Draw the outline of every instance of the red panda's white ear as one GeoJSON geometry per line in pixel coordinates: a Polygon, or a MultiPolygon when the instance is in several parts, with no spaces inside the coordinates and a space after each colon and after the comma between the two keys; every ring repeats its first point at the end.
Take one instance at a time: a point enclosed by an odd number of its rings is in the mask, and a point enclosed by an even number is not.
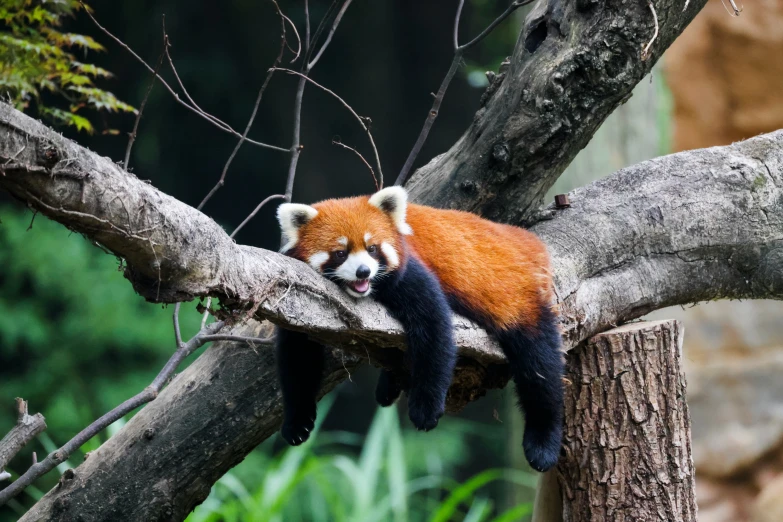
{"type": "Polygon", "coordinates": [[[299,229],[317,216],[318,212],[315,208],[304,204],[282,203],[277,210],[277,217],[280,225],[282,237],[282,242],[281,253],[293,248],[297,243],[299,238],[299,229]]]}
{"type": "Polygon", "coordinates": [[[392,186],[381,190],[370,197],[369,204],[378,208],[391,217],[400,233],[407,235],[413,234],[413,231],[406,221],[407,201],[407,193],[404,188],[397,186],[392,186]]]}

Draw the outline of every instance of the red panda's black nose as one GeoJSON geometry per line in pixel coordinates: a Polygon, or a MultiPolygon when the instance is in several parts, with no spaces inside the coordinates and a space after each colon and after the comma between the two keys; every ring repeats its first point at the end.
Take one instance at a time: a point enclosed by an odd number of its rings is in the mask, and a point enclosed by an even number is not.
{"type": "Polygon", "coordinates": [[[371,271],[369,267],[365,265],[360,265],[357,270],[356,273],[356,277],[360,279],[365,279],[369,277],[371,273],[371,271]]]}

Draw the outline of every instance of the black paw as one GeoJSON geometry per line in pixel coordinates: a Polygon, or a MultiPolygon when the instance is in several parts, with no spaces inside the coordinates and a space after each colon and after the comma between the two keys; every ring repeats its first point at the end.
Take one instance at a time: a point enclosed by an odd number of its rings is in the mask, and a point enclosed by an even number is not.
{"type": "Polygon", "coordinates": [[[523,445],[526,458],[533,469],[540,472],[545,472],[552,468],[557,464],[560,454],[562,434],[560,429],[549,430],[548,433],[537,432],[529,428],[525,430],[523,445]]]}
{"type": "Polygon", "coordinates": [[[408,398],[408,409],[409,417],[415,427],[421,431],[429,431],[434,429],[445,412],[445,400],[434,399],[423,394],[412,392],[408,398]]]}
{"type": "Polygon", "coordinates": [[[382,371],[378,381],[375,393],[376,400],[379,405],[383,407],[391,406],[399,397],[402,391],[397,380],[388,372],[382,371]]]}
{"type": "Polygon", "coordinates": [[[311,432],[314,428],[315,417],[315,413],[311,414],[313,415],[304,417],[298,416],[291,418],[286,417],[281,429],[281,435],[288,444],[293,446],[297,446],[308,440],[311,432]]]}

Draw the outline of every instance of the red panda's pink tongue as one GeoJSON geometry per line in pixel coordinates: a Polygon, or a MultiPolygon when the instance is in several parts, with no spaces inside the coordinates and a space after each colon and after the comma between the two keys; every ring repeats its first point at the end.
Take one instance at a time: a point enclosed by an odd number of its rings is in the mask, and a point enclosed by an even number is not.
{"type": "Polygon", "coordinates": [[[365,280],[360,280],[351,282],[350,285],[354,291],[358,293],[362,293],[366,292],[369,288],[370,283],[368,279],[363,279],[365,280]]]}

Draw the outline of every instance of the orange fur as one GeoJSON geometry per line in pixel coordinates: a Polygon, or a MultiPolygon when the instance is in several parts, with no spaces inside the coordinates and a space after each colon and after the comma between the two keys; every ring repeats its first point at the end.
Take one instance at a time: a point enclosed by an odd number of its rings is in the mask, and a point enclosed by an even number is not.
{"type": "Polygon", "coordinates": [[[348,250],[352,252],[365,248],[364,235],[368,232],[373,235],[370,243],[388,242],[398,252],[402,265],[406,256],[413,253],[437,276],[445,293],[453,297],[475,314],[485,318],[498,328],[533,327],[537,324],[542,307],[551,306],[553,293],[548,256],[545,246],[534,234],[518,227],[490,222],[471,213],[407,204],[407,222],[413,230],[413,235],[402,236],[385,213],[368,203],[368,196],[324,201],[314,205],[319,214],[300,229],[300,238],[294,249],[294,257],[305,260],[317,252],[332,250],[337,247],[336,238],[345,236],[349,241],[348,250]]]}
{"type": "Polygon", "coordinates": [[[414,231],[413,235],[406,238],[421,260],[437,275],[445,292],[455,297],[474,312],[485,316],[497,327],[506,329],[517,326],[533,326],[537,324],[542,306],[549,306],[552,301],[552,288],[548,256],[545,246],[533,233],[517,227],[492,222],[467,212],[436,209],[409,203],[407,221],[414,231]]]}

